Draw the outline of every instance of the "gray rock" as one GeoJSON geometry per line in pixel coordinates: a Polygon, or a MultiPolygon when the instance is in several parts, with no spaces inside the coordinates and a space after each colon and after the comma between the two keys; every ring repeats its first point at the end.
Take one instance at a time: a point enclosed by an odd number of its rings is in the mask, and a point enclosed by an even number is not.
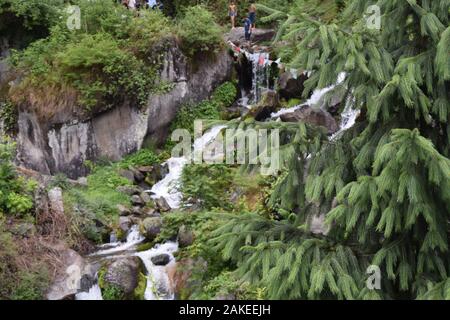
{"type": "Polygon", "coordinates": [[[134,291],[138,284],[138,277],[140,270],[140,261],[138,257],[128,257],[124,258],[121,258],[115,261],[108,266],[104,279],[106,283],[116,286],[123,290],[124,294],[130,294],[134,291]]]}
{"type": "Polygon", "coordinates": [[[125,233],[129,231],[133,223],[130,217],[125,217],[121,216],[120,218],[119,216],[119,228],[125,233]]]}
{"type": "Polygon", "coordinates": [[[147,174],[153,172],[154,168],[153,166],[141,166],[136,169],[143,174],[147,174]]]}
{"type": "Polygon", "coordinates": [[[141,223],[140,228],[141,233],[150,241],[153,241],[158,235],[161,231],[162,223],[163,223],[161,218],[159,217],[150,217],[148,218],[147,218],[141,223]]]}
{"type": "Polygon", "coordinates": [[[307,76],[303,74],[299,75],[295,78],[288,70],[280,75],[278,82],[278,86],[279,90],[278,91],[281,98],[288,100],[294,98],[302,98],[302,93],[304,89],[304,83],[307,79],[307,76]]]}
{"type": "Polygon", "coordinates": [[[120,186],[116,189],[117,191],[130,196],[137,194],[139,194],[141,191],[139,187],[135,186],[120,186]]]}
{"type": "Polygon", "coordinates": [[[88,185],[88,181],[86,177],[81,177],[77,179],[76,182],[79,186],[87,187],[88,185]]]}
{"type": "Polygon", "coordinates": [[[118,206],[117,204],[117,208],[119,212],[120,217],[121,216],[127,216],[131,214],[131,210],[127,207],[123,205],[119,204],[118,206]]]}
{"type": "Polygon", "coordinates": [[[88,274],[84,274],[81,278],[80,283],[80,291],[83,292],[89,292],[89,291],[93,286],[96,282],[96,280],[93,276],[88,274]]]}
{"type": "Polygon", "coordinates": [[[150,217],[157,216],[159,215],[160,217],[159,212],[158,214],[154,208],[147,207],[143,207],[145,208],[142,208],[141,213],[142,215],[150,217]]]}
{"type": "Polygon", "coordinates": [[[132,209],[132,214],[137,216],[141,216],[143,212],[143,208],[140,206],[134,206],[132,209]]]}
{"type": "Polygon", "coordinates": [[[155,204],[158,211],[163,212],[167,212],[171,210],[171,208],[165,199],[165,198],[162,197],[155,200],[155,204]]]}
{"type": "Polygon", "coordinates": [[[133,169],[130,170],[133,172],[134,176],[134,180],[139,183],[143,181],[144,181],[145,177],[143,173],[142,173],[138,170],[133,168],[133,169]]]}
{"type": "Polygon", "coordinates": [[[182,247],[187,247],[191,245],[194,241],[194,233],[190,230],[184,225],[182,225],[179,229],[178,234],[178,238],[179,246],[182,247]]]}
{"type": "MultiPolygon", "coordinates": [[[[252,33],[251,40],[254,43],[262,42],[271,41],[275,35],[275,31],[272,29],[261,29],[255,28],[252,33]]],[[[238,27],[232,30],[226,35],[225,36],[225,40],[233,42],[235,45],[239,45],[244,43],[246,42],[245,37],[244,28],[242,27],[238,27]]]]}
{"type": "Polygon", "coordinates": [[[121,169],[119,172],[120,175],[125,178],[131,183],[133,183],[135,182],[135,178],[134,173],[132,170],[129,170],[121,169]]]}
{"type": "Polygon", "coordinates": [[[151,203],[153,201],[150,195],[146,192],[142,192],[140,195],[140,197],[145,204],[151,203]]]}
{"type": "Polygon", "coordinates": [[[74,278],[75,274],[85,273],[86,264],[83,258],[74,250],[68,249],[65,245],[55,246],[54,250],[59,253],[60,266],[56,278],[50,287],[46,295],[48,300],[61,300],[72,297],[77,293],[80,288],[80,284],[79,279],[74,278]]]}
{"type": "Polygon", "coordinates": [[[261,121],[270,117],[271,113],[275,112],[280,106],[279,95],[274,91],[270,90],[263,94],[259,103],[251,108],[247,116],[252,116],[256,121],[261,121]]]}
{"type": "Polygon", "coordinates": [[[327,112],[323,110],[310,107],[304,107],[296,110],[291,113],[287,113],[280,116],[281,120],[284,122],[302,122],[324,127],[327,128],[329,134],[335,133],[338,129],[338,125],[335,119],[327,112]]]}
{"type": "Polygon", "coordinates": [[[145,204],[141,197],[138,195],[133,195],[131,198],[131,203],[135,206],[143,206],[145,204]]]}
{"type": "Polygon", "coordinates": [[[170,256],[167,254],[162,254],[155,256],[151,258],[152,263],[157,266],[163,266],[167,265],[170,261],[170,256]]]}

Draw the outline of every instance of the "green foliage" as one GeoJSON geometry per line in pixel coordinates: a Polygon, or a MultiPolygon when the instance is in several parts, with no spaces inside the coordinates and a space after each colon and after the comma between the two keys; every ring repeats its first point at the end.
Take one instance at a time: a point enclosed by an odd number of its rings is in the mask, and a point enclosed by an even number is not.
{"type": "Polygon", "coordinates": [[[117,186],[130,185],[129,181],[119,175],[116,167],[99,167],[94,169],[93,173],[87,177],[88,181],[88,188],[79,187],[68,190],[64,194],[64,200],[66,211],[76,218],[76,224],[78,224],[78,228],[85,237],[95,242],[101,243],[103,233],[108,231],[101,227],[97,227],[96,220],[107,226],[111,226],[116,222],[118,215],[117,204],[129,204],[129,199],[125,194],[121,193],[116,190],[117,186]]]}
{"type": "Polygon", "coordinates": [[[184,12],[182,17],[178,23],[178,34],[182,41],[182,48],[187,55],[191,57],[198,53],[209,53],[217,51],[220,47],[222,42],[222,34],[221,29],[215,21],[214,16],[203,6],[199,5],[199,6],[188,7],[184,12]]]}
{"type": "Polygon", "coordinates": [[[5,133],[6,132],[13,132],[15,131],[17,127],[18,115],[18,111],[16,106],[10,101],[1,101],[0,104],[0,120],[3,124],[5,133]]]}
{"type": "Polygon", "coordinates": [[[28,183],[25,179],[18,177],[12,164],[13,152],[15,146],[7,140],[4,142],[0,140],[0,212],[2,212],[13,215],[20,216],[27,214],[33,207],[33,198],[32,198],[34,189],[33,184],[28,183]]]}
{"type": "Polygon", "coordinates": [[[100,289],[101,287],[102,294],[102,298],[105,300],[124,300],[125,296],[123,290],[119,287],[106,281],[105,278],[107,271],[107,269],[104,265],[98,272],[98,282],[100,289]]]}
{"type": "Polygon", "coordinates": [[[234,102],[237,95],[237,89],[234,83],[230,82],[226,82],[219,86],[213,93],[211,99],[203,101],[195,105],[193,104],[187,104],[181,107],[175,119],[171,125],[171,131],[178,129],[188,129],[193,135],[194,129],[194,120],[217,120],[221,119],[221,115],[225,110],[228,107],[234,102]]]}
{"type": "Polygon", "coordinates": [[[39,269],[31,272],[23,271],[19,272],[19,280],[16,288],[15,288],[11,297],[12,300],[43,300],[50,283],[50,279],[48,271],[44,266],[39,269]]]}
{"type": "MultiPolygon", "coordinates": [[[[281,142],[282,172],[272,192],[273,199],[267,204],[280,212],[275,221],[256,214],[229,216],[226,223],[215,230],[212,242],[224,257],[236,265],[239,276],[253,284],[267,288],[268,298],[347,299],[448,298],[448,275],[450,271],[450,261],[448,257],[450,159],[449,130],[448,61],[448,10],[449,0],[395,2],[383,0],[377,2],[383,14],[381,31],[368,29],[363,16],[368,3],[361,1],[331,1],[297,0],[290,9],[259,7],[271,15],[267,18],[281,21],[276,43],[280,40],[288,44],[283,58],[292,67],[312,72],[305,84],[305,98],[316,88],[322,88],[335,83],[339,73],[345,72],[345,80],[329,93],[345,92],[361,115],[355,125],[335,140],[312,139],[311,128],[300,129],[293,140],[294,133],[282,136],[290,130],[287,124],[265,123],[266,127],[281,128],[281,142]],[[365,285],[367,267],[372,264],[381,267],[381,290],[368,290],[365,285]],[[328,234],[312,234],[310,218],[317,214],[327,214],[328,234]]],[[[260,124],[230,122],[231,126],[259,128],[260,124]]]]}
{"type": "Polygon", "coordinates": [[[199,164],[201,165],[189,165],[184,168],[181,181],[181,190],[183,194],[183,201],[185,205],[194,205],[204,209],[220,208],[225,209],[229,209],[233,206],[230,203],[230,187],[234,177],[234,173],[230,166],[221,164],[213,165],[199,164]]]}
{"type": "Polygon", "coordinates": [[[153,151],[149,149],[141,149],[141,150],[131,155],[127,156],[119,163],[119,167],[126,169],[130,167],[146,166],[150,166],[160,162],[160,157],[153,151]]]}
{"type": "MultiPolygon", "coordinates": [[[[144,13],[139,17],[134,17],[130,11],[125,9],[114,1],[100,1],[78,0],[73,3],[79,6],[82,13],[81,29],[70,31],[65,24],[66,16],[52,26],[49,37],[35,42],[22,52],[15,52],[10,59],[15,68],[25,76],[19,87],[15,88],[11,95],[13,101],[19,103],[25,101],[32,105],[45,117],[51,116],[51,111],[55,112],[59,110],[44,110],[43,106],[48,105],[61,107],[77,103],[89,111],[99,112],[113,107],[127,101],[138,106],[144,106],[150,93],[162,91],[156,80],[160,61],[159,52],[151,53],[155,44],[168,36],[169,28],[167,19],[159,13],[144,13]],[[56,91],[53,98],[47,95],[48,87],[52,87],[56,91]]],[[[161,87],[167,87],[166,83],[161,83],[161,87]]]]}

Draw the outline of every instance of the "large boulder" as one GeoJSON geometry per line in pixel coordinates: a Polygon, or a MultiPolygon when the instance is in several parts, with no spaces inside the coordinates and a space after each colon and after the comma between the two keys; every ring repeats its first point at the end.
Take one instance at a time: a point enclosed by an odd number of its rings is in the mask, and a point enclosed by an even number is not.
{"type": "MultiPolygon", "coordinates": [[[[271,41],[275,35],[275,30],[271,29],[261,29],[257,28],[252,31],[251,41],[254,43],[264,42],[271,41]]],[[[226,41],[230,41],[236,45],[240,45],[246,42],[244,28],[242,27],[237,27],[232,30],[224,36],[226,41]]]]}
{"type": "Polygon", "coordinates": [[[127,257],[116,260],[106,267],[107,269],[103,279],[106,284],[115,286],[121,289],[127,295],[132,293],[136,288],[138,284],[138,280],[139,274],[141,270],[141,265],[139,257],[127,257]]]}
{"type": "Polygon", "coordinates": [[[152,263],[157,266],[163,266],[167,265],[170,261],[170,256],[167,254],[162,254],[155,256],[151,258],[152,263]]]}
{"type": "Polygon", "coordinates": [[[338,125],[335,119],[326,111],[306,106],[302,108],[297,109],[292,112],[282,114],[280,117],[283,122],[302,122],[325,127],[328,131],[329,134],[335,133],[338,129],[338,125]]]}
{"type": "Polygon", "coordinates": [[[253,118],[257,121],[261,121],[269,118],[271,114],[280,108],[280,104],[279,97],[276,91],[270,90],[263,93],[261,100],[254,106],[250,109],[247,115],[253,118]]]}
{"type": "Polygon", "coordinates": [[[291,72],[287,71],[281,74],[278,79],[278,90],[280,97],[287,100],[295,98],[302,98],[302,93],[304,89],[304,83],[307,79],[307,77],[304,73],[297,76],[293,75],[291,72]]]}
{"type": "Polygon", "coordinates": [[[60,267],[57,276],[55,280],[49,289],[46,296],[48,300],[61,300],[69,298],[73,298],[75,294],[79,291],[81,284],[81,274],[88,274],[87,266],[84,260],[77,252],[62,245],[54,248],[59,254],[60,267]]]}
{"type": "Polygon", "coordinates": [[[147,218],[141,223],[140,228],[141,233],[150,241],[152,241],[158,236],[161,231],[162,223],[162,218],[160,217],[151,217],[147,218]]]}

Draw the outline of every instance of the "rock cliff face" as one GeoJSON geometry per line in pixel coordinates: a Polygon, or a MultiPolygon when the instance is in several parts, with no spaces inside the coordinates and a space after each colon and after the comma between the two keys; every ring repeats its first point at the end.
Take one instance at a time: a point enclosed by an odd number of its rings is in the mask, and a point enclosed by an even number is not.
{"type": "Polygon", "coordinates": [[[175,44],[165,52],[164,62],[161,72],[161,81],[173,83],[174,87],[170,92],[160,95],[150,96],[146,108],[140,109],[127,102],[110,110],[96,115],[88,119],[81,120],[70,114],[57,114],[52,121],[42,121],[32,112],[25,110],[19,110],[18,129],[18,154],[17,161],[21,165],[45,174],[65,173],[69,178],[76,178],[86,174],[85,161],[106,158],[113,160],[119,160],[125,155],[139,150],[145,142],[162,143],[168,134],[168,126],[175,117],[180,106],[187,102],[197,102],[207,98],[217,86],[231,77],[232,67],[232,59],[225,50],[212,57],[206,58],[190,63],[175,44]]]}

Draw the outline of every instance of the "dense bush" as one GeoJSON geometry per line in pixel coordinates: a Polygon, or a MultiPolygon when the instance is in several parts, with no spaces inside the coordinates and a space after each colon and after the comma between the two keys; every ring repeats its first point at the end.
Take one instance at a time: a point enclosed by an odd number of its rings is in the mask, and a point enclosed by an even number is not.
{"type": "Polygon", "coordinates": [[[209,99],[197,104],[187,104],[182,106],[171,126],[171,131],[178,129],[187,129],[193,133],[194,123],[195,120],[217,120],[221,119],[222,114],[228,106],[229,107],[234,102],[237,95],[237,89],[234,83],[230,82],[226,82],[217,88],[212,95],[211,99],[209,99]]]}
{"type": "Polygon", "coordinates": [[[183,199],[185,204],[195,205],[204,209],[220,208],[227,209],[231,209],[232,205],[230,202],[230,188],[234,177],[232,168],[227,165],[208,165],[203,164],[199,165],[189,165],[184,168],[182,176],[181,190],[183,194],[183,199]]]}
{"type": "Polygon", "coordinates": [[[214,16],[203,6],[187,7],[183,15],[183,16],[178,23],[178,33],[182,41],[182,48],[189,56],[193,56],[198,53],[208,53],[217,51],[220,47],[222,42],[222,31],[219,25],[215,21],[214,16]]]}
{"type": "Polygon", "coordinates": [[[33,200],[32,195],[36,184],[32,180],[28,181],[18,177],[13,166],[11,161],[13,156],[14,144],[0,141],[0,212],[20,216],[28,213],[33,207],[33,200]]]}

